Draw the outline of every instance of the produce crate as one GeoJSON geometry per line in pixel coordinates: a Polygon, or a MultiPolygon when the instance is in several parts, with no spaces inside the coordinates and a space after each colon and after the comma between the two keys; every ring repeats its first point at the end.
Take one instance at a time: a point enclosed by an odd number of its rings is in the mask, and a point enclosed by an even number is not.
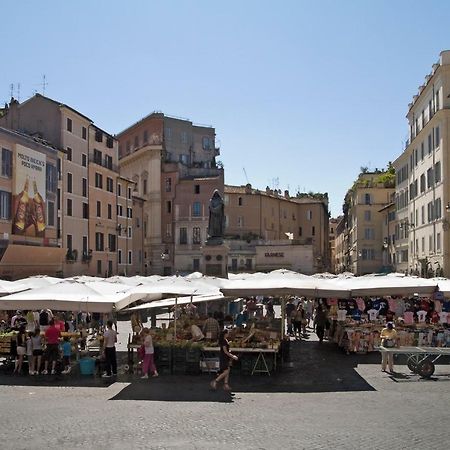
{"type": "Polygon", "coordinates": [[[172,360],[172,349],[169,347],[156,347],[155,350],[155,357],[157,361],[162,363],[165,362],[170,363],[172,360]]]}
{"type": "Polygon", "coordinates": [[[186,362],[186,349],[184,348],[178,348],[174,347],[172,351],[172,357],[173,361],[178,362],[186,362]]]}
{"type": "Polygon", "coordinates": [[[191,363],[197,363],[197,365],[199,365],[201,354],[200,349],[196,349],[198,348],[194,349],[187,349],[186,352],[186,362],[191,363]]]}

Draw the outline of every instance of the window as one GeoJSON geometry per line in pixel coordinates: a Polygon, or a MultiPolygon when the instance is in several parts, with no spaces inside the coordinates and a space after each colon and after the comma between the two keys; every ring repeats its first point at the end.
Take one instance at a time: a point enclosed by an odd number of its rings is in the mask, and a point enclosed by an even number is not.
{"type": "Polygon", "coordinates": [[[435,201],[434,206],[434,219],[440,219],[442,215],[441,199],[439,198],[438,197],[435,201]]]}
{"type": "Polygon", "coordinates": [[[244,217],[240,216],[238,216],[237,219],[237,226],[238,228],[242,228],[244,225],[244,217]]]}
{"type": "Polygon", "coordinates": [[[107,155],[105,155],[105,159],[104,163],[105,167],[111,170],[113,169],[113,160],[111,156],[107,155]]]}
{"type": "Polygon", "coordinates": [[[52,201],[48,201],[47,204],[47,225],[53,227],[55,226],[55,203],[52,201]]]}
{"type": "Polygon", "coordinates": [[[193,271],[196,272],[200,271],[200,259],[196,258],[194,258],[193,261],[193,271]]]}
{"type": "Polygon", "coordinates": [[[139,147],[139,137],[137,134],[134,138],[134,147],[135,149],[139,147]]]}
{"type": "Polygon", "coordinates": [[[82,129],[82,139],[86,140],[87,138],[87,131],[86,127],[83,126],[82,129]]]}
{"type": "Polygon", "coordinates": [[[421,208],[422,218],[421,222],[423,226],[424,223],[425,225],[425,208],[424,204],[421,208]]]}
{"type": "Polygon", "coordinates": [[[433,179],[433,168],[429,168],[427,171],[427,188],[433,187],[432,186],[434,182],[433,179]]]}
{"type": "Polygon", "coordinates": [[[72,121],[69,117],[68,119],[67,117],[66,126],[67,131],[72,132],[72,121]]]}
{"type": "Polygon", "coordinates": [[[95,233],[96,251],[103,251],[104,249],[104,237],[103,233],[97,232],[95,233]]]}
{"type": "Polygon", "coordinates": [[[93,160],[94,158],[94,163],[99,164],[97,165],[102,165],[102,152],[96,149],[94,149],[93,160]]]}
{"type": "Polygon", "coordinates": [[[194,202],[193,205],[192,214],[194,217],[198,217],[201,216],[201,203],[199,202],[194,202]]]}
{"type": "Polygon", "coordinates": [[[200,184],[199,186],[198,184],[194,186],[194,193],[196,194],[200,194],[200,184]]]}
{"type": "Polygon", "coordinates": [[[127,209],[127,218],[132,218],[132,209],[133,208],[129,207],[127,209]]]}
{"type": "Polygon", "coordinates": [[[435,129],[435,148],[438,148],[440,145],[440,129],[441,128],[437,127],[435,129]]]}
{"type": "Polygon", "coordinates": [[[436,111],[439,110],[440,107],[439,102],[439,91],[438,89],[435,95],[435,109],[436,111]]]}
{"type": "Polygon", "coordinates": [[[185,227],[181,227],[180,230],[180,236],[179,241],[180,245],[184,245],[187,244],[187,228],[185,227]]]}
{"type": "Polygon", "coordinates": [[[423,160],[425,155],[424,144],[424,142],[422,142],[421,145],[421,160],[423,160]]]}
{"type": "Polygon", "coordinates": [[[171,178],[166,178],[165,181],[165,186],[166,192],[171,192],[171,187],[172,183],[171,182],[171,178]]]}
{"type": "Polygon", "coordinates": [[[67,154],[67,159],[68,161],[72,161],[72,149],[69,147],[67,147],[66,156],[67,154]]]}
{"type": "Polygon", "coordinates": [[[11,177],[12,175],[12,153],[9,149],[2,148],[2,162],[1,175],[7,177],[11,177]]]}
{"type": "Polygon", "coordinates": [[[96,213],[97,217],[101,217],[101,203],[102,202],[98,201],[96,203],[96,213]]]}
{"type": "Polygon", "coordinates": [[[441,162],[439,161],[435,163],[434,170],[434,181],[435,183],[439,183],[441,180],[441,162]]]}
{"type": "Polygon", "coordinates": [[[82,250],[84,255],[87,255],[88,253],[88,240],[87,236],[83,236],[82,241],[82,250]]]}
{"type": "Polygon", "coordinates": [[[113,191],[113,179],[109,177],[107,177],[106,187],[107,191],[112,193],[113,191]]]}
{"type": "Polygon", "coordinates": [[[128,228],[128,238],[132,238],[132,228],[130,225],[128,228]]]}
{"type": "Polygon", "coordinates": [[[87,197],[87,180],[86,178],[82,178],[82,195],[83,197],[87,197]]]}
{"type": "Polygon", "coordinates": [[[0,191],[0,219],[11,219],[11,193],[9,192],[4,191],[0,191]]]}
{"type": "Polygon", "coordinates": [[[121,184],[117,184],[117,196],[119,196],[120,198],[121,194],[121,184]]]}
{"type": "Polygon", "coordinates": [[[172,211],[172,203],[171,201],[167,201],[166,204],[166,211],[169,215],[172,211]]]}
{"type": "Polygon", "coordinates": [[[434,207],[433,202],[429,202],[427,205],[428,221],[428,222],[432,222],[434,218],[434,207]]]}
{"type": "Polygon", "coordinates": [[[112,205],[110,204],[109,203],[107,207],[108,215],[108,219],[112,219],[112,205]]]}
{"type": "MultiPolygon", "coordinates": [[[[172,233],[172,227],[171,223],[167,223],[166,226],[166,237],[171,237],[172,233]]],[[[146,232],[146,222],[144,222],[145,234],[146,232]]]]}
{"type": "Polygon", "coordinates": [[[95,141],[100,142],[104,141],[103,140],[103,135],[102,131],[97,129],[95,132],[95,141]]]}
{"type": "Polygon", "coordinates": [[[148,142],[148,130],[144,130],[143,137],[143,142],[146,143],[148,142]]]}
{"type": "Polygon", "coordinates": [[[60,210],[61,208],[61,192],[59,188],[57,191],[57,209],[60,210]]]}
{"type": "Polygon", "coordinates": [[[433,236],[431,235],[429,235],[429,253],[432,253],[433,251],[433,236]]]}
{"type": "Polygon", "coordinates": [[[132,263],[132,251],[128,251],[128,264],[131,265],[132,263]]]}
{"type": "Polygon", "coordinates": [[[238,267],[238,262],[237,258],[232,258],[231,270],[233,271],[237,271],[238,267]]]}
{"type": "Polygon", "coordinates": [[[127,141],[126,144],[126,153],[129,154],[130,152],[130,141],[127,141]]]}
{"type": "Polygon", "coordinates": [[[209,137],[206,136],[202,138],[202,146],[204,150],[210,150],[210,141],[209,137]]]}
{"type": "Polygon", "coordinates": [[[97,260],[97,274],[100,275],[102,274],[102,262],[101,260],[97,260]]]}
{"type": "Polygon", "coordinates": [[[312,226],[312,234],[311,232],[312,236],[315,236],[315,226],[312,226]]]}
{"type": "Polygon", "coordinates": [[[172,136],[172,131],[170,127],[165,127],[164,131],[165,137],[167,140],[171,140],[172,136]]]}
{"type": "Polygon", "coordinates": [[[299,227],[299,237],[303,236],[302,235],[302,227],[299,227]]]}
{"type": "Polygon", "coordinates": [[[146,195],[147,193],[147,179],[144,179],[143,182],[143,194],[146,195]]]}
{"type": "Polygon", "coordinates": [[[115,252],[116,250],[116,235],[112,234],[108,234],[108,248],[110,252],[115,252]]]}
{"type": "Polygon", "coordinates": [[[67,175],[67,191],[68,193],[72,193],[72,175],[73,174],[69,173],[67,175]]]}
{"type": "Polygon", "coordinates": [[[362,249],[362,259],[365,260],[374,260],[375,258],[375,250],[373,249],[362,249]]]}
{"type": "Polygon", "coordinates": [[[136,217],[136,222],[135,220],[136,228],[140,228],[140,221],[139,217],[136,217]]]}
{"type": "Polygon", "coordinates": [[[371,212],[370,210],[366,210],[365,212],[364,210],[364,220],[366,221],[370,221],[371,219],[371,212]]]}
{"type": "Polygon", "coordinates": [[[243,201],[242,197],[239,197],[238,200],[238,206],[242,206],[243,202],[243,201]]]}
{"type": "Polygon", "coordinates": [[[430,133],[428,136],[428,154],[431,154],[432,152],[432,136],[430,133]]]}
{"type": "Polygon", "coordinates": [[[311,219],[312,221],[312,210],[308,210],[306,213],[306,219],[310,221],[311,219]]]}
{"type": "Polygon", "coordinates": [[[421,193],[425,192],[426,189],[426,185],[425,174],[422,174],[420,177],[420,191],[421,193]]]}
{"type": "Polygon", "coordinates": [[[113,138],[109,136],[108,136],[106,140],[106,146],[109,148],[113,148],[113,138]]]}
{"type": "Polygon", "coordinates": [[[66,234],[66,241],[67,249],[70,251],[72,251],[73,245],[72,239],[72,235],[68,234],[67,236],[66,234]]]}
{"type": "Polygon", "coordinates": [[[123,216],[123,209],[122,205],[117,205],[117,215],[121,217],[123,216]]]}
{"type": "Polygon", "coordinates": [[[192,239],[193,244],[200,244],[201,242],[201,234],[200,227],[194,227],[193,230],[193,241],[192,239]]]}
{"type": "Polygon", "coordinates": [[[57,173],[56,168],[55,166],[51,164],[47,164],[46,167],[46,190],[50,192],[57,192],[57,173]]]}
{"type": "Polygon", "coordinates": [[[422,253],[425,253],[425,237],[422,237],[422,253]]]}
{"type": "Polygon", "coordinates": [[[83,167],[87,167],[87,155],[83,153],[82,156],[82,165],[83,167]]]}
{"type": "Polygon", "coordinates": [[[83,219],[88,219],[89,217],[89,208],[88,203],[83,202],[82,205],[82,215],[83,219]]]}
{"type": "Polygon", "coordinates": [[[375,239],[375,233],[373,228],[365,228],[364,233],[364,238],[367,240],[371,240],[375,239]]]}
{"type": "Polygon", "coordinates": [[[369,193],[365,193],[367,194],[364,194],[364,204],[369,205],[371,204],[371,195],[369,193]]]}
{"type": "Polygon", "coordinates": [[[118,251],[118,263],[121,264],[122,264],[122,251],[120,248],[118,251]]]}
{"type": "Polygon", "coordinates": [[[128,199],[131,199],[132,195],[132,191],[130,186],[128,189],[128,199]]]}
{"type": "Polygon", "coordinates": [[[103,185],[102,179],[103,180],[102,174],[98,173],[95,173],[95,187],[102,189],[103,185]]]}
{"type": "Polygon", "coordinates": [[[441,252],[441,233],[437,233],[436,238],[436,250],[437,252],[441,252]]]}
{"type": "Polygon", "coordinates": [[[67,199],[67,216],[72,216],[72,201],[71,199],[67,199]]]}

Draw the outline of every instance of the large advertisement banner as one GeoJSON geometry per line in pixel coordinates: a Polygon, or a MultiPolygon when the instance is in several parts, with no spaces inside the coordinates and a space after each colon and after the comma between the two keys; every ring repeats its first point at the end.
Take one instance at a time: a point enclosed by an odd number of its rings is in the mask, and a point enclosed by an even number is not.
{"type": "Polygon", "coordinates": [[[46,225],[45,215],[46,207],[45,203],[46,199],[46,155],[17,144],[14,158],[13,211],[12,233],[30,236],[44,237],[46,225]]]}

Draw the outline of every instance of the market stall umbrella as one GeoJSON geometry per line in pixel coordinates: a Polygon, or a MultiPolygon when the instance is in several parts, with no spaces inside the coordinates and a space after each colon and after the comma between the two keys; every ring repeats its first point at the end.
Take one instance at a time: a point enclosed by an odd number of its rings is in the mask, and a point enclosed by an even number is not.
{"type": "Polygon", "coordinates": [[[123,298],[123,294],[116,294],[108,296],[101,295],[98,292],[82,283],[77,283],[73,281],[63,281],[60,283],[5,296],[0,298],[0,309],[7,310],[21,309],[30,310],[37,310],[45,308],[64,311],[81,311],[107,313],[113,311],[113,306],[123,298]]]}
{"type": "Polygon", "coordinates": [[[351,278],[347,279],[333,280],[334,283],[346,289],[351,289],[351,296],[372,296],[395,295],[413,295],[415,294],[430,295],[439,288],[437,281],[411,276],[400,277],[398,276],[378,275],[376,276],[368,276],[351,278]]]}
{"type": "Polygon", "coordinates": [[[439,291],[443,292],[443,295],[446,297],[450,296],[450,279],[444,278],[433,278],[432,280],[436,282],[438,285],[439,291]]]}
{"type": "Polygon", "coordinates": [[[10,292],[16,292],[23,291],[29,289],[35,289],[54,285],[60,283],[64,281],[64,279],[47,276],[33,276],[27,278],[21,279],[11,282],[11,286],[18,289],[10,292]]]}
{"type": "Polygon", "coordinates": [[[29,288],[25,285],[18,284],[13,282],[4,280],[0,280],[0,296],[11,294],[17,292],[23,291],[28,289],[29,288]]]}
{"type": "Polygon", "coordinates": [[[137,310],[157,308],[170,307],[176,305],[183,305],[193,303],[199,303],[213,301],[223,300],[227,297],[225,297],[222,294],[218,295],[207,295],[189,296],[168,298],[151,302],[145,303],[128,309],[132,311],[137,310]]]}

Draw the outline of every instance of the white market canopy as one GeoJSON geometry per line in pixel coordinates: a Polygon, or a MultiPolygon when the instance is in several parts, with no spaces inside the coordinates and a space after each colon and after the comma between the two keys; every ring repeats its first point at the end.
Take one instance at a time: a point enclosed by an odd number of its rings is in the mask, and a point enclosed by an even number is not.
{"type": "Polygon", "coordinates": [[[132,311],[137,310],[158,308],[171,307],[176,305],[185,305],[191,303],[201,303],[211,301],[223,300],[227,297],[225,297],[222,294],[218,295],[209,295],[187,296],[175,298],[169,298],[146,303],[130,308],[128,309],[132,311]]]}

